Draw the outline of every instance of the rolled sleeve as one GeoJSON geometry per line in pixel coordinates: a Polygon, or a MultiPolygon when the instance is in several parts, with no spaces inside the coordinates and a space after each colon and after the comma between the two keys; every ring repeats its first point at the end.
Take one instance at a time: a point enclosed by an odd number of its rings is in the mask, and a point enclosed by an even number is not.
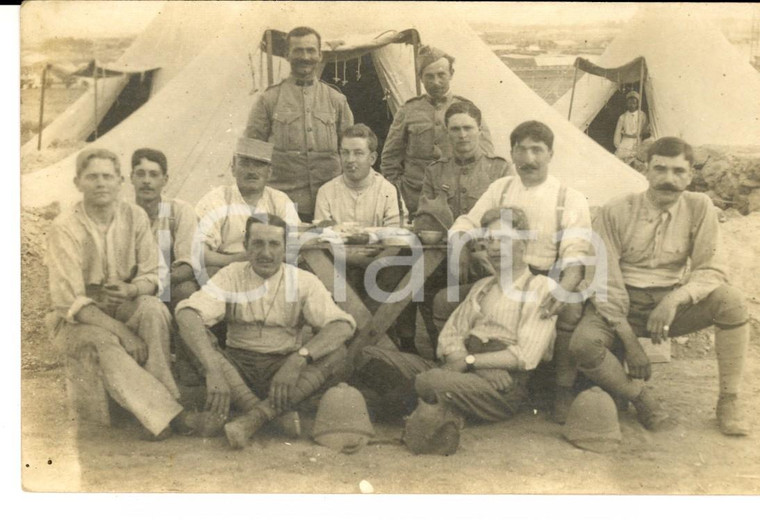
{"type": "Polygon", "coordinates": [[[468,213],[457,218],[451,228],[450,232],[467,231],[481,227],[480,223],[483,216],[489,209],[500,207],[501,196],[505,189],[508,182],[511,182],[512,177],[505,177],[497,180],[490,184],[486,191],[478,200],[468,213]]]}
{"type": "Polygon", "coordinates": [[[301,272],[300,282],[305,290],[302,301],[304,317],[307,323],[313,327],[320,329],[330,323],[337,321],[344,321],[350,325],[353,333],[356,329],[356,323],[353,317],[345,311],[341,310],[333,300],[331,295],[318,278],[311,273],[301,272]]]}
{"type": "Polygon", "coordinates": [[[565,233],[561,241],[559,250],[562,261],[565,268],[568,264],[579,263],[578,260],[589,255],[591,245],[588,239],[574,236],[577,232],[588,233],[591,229],[591,224],[590,213],[587,200],[581,193],[568,188],[567,196],[563,213],[561,227],[565,231],[569,230],[574,232],[571,234],[565,233]]]}
{"type": "Polygon", "coordinates": [[[177,203],[175,206],[175,226],[173,250],[174,254],[173,266],[184,264],[192,265],[191,257],[192,245],[197,227],[197,217],[195,212],[191,205],[184,203],[177,203]]]}
{"type": "MultiPolygon", "coordinates": [[[[469,334],[473,324],[473,309],[469,295],[455,310],[446,322],[439,336],[437,351],[437,356],[442,359],[455,354],[466,354],[465,339],[469,334]]],[[[476,287],[473,287],[470,294],[475,292],[476,287]]]]}
{"type": "Polygon", "coordinates": [[[205,326],[210,327],[220,322],[225,318],[227,307],[227,302],[224,296],[224,292],[234,292],[235,288],[232,280],[230,266],[229,266],[217,272],[201,290],[195,292],[188,298],[180,302],[175,309],[175,316],[180,311],[184,309],[192,309],[200,316],[205,326]]]}

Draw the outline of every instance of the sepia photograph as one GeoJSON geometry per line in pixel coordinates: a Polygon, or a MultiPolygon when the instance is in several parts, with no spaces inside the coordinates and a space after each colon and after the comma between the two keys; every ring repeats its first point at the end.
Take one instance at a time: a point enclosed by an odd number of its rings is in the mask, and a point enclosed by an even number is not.
{"type": "Polygon", "coordinates": [[[20,206],[20,368],[20,432],[20,480],[24,494],[83,493],[478,495],[753,496],[760,490],[760,4],[457,2],[31,1],[20,6],[20,206]]]}

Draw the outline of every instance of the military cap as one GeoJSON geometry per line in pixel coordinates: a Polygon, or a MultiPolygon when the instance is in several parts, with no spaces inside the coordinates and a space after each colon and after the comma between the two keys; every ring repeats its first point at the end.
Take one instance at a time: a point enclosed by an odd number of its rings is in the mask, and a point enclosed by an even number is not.
{"type": "Polygon", "coordinates": [[[442,58],[446,58],[452,67],[455,59],[441,50],[427,45],[422,45],[419,50],[417,57],[417,71],[418,75],[421,75],[423,70],[428,66],[442,58]]]}
{"type": "Polygon", "coordinates": [[[256,160],[268,163],[272,163],[273,144],[267,142],[245,137],[242,137],[238,139],[234,154],[252,158],[256,160]]]}
{"type": "Polygon", "coordinates": [[[630,98],[634,98],[638,100],[640,100],[640,95],[638,92],[634,91],[629,91],[626,95],[626,100],[630,98]]]}

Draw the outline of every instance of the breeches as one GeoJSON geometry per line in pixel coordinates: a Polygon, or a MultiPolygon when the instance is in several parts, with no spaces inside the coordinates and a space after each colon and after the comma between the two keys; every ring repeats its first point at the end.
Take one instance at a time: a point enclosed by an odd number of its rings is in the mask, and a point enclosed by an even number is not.
{"type": "MultiPolygon", "coordinates": [[[[748,321],[748,312],[741,293],[736,289],[728,285],[721,285],[700,302],[680,307],[669,330],[669,336],[675,337],[691,333],[713,325],[721,329],[731,329],[742,325],[748,321]]],[[[571,353],[582,367],[594,367],[604,356],[606,351],[613,348],[618,341],[617,337],[611,326],[603,319],[591,302],[587,302],[582,318],[573,334],[570,345],[571,353]]],[[[643,289],[628,287],[630,307],[627,319],[637,337],[650,337],[646,327],[649,316],[662,299],[671,292],[673,288],[661,288],[643,289]]]]}

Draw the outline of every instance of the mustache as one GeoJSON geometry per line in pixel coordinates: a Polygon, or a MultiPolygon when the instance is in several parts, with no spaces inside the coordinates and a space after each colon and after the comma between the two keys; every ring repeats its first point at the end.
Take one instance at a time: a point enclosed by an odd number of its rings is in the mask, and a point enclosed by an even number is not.
{"type": "Polygon", "coordinates": [[[665,191],[679,192],[683,191],[683,190],[673,184],[669,183],[663,183],[656,186],[655,187],[656,190],[665,191]]]}

